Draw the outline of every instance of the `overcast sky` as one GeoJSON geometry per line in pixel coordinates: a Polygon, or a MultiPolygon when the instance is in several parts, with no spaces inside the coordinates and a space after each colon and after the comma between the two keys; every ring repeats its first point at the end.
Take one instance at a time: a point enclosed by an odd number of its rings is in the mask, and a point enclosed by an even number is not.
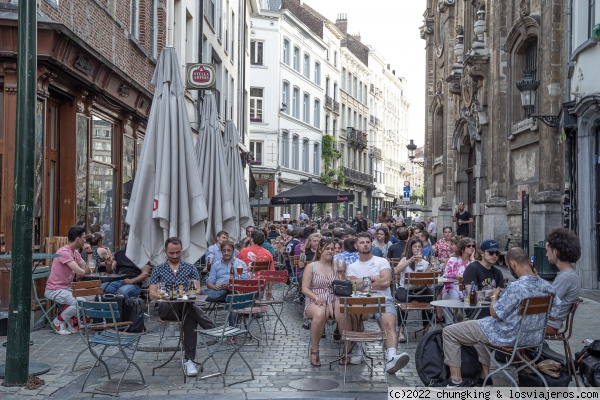
{"type": "Polygon", "coordinates": [[[396,76],[403,76],[407,78],[406,92],[411,104],[409,115],[410,121],[409,138],[414,139],[418,145],[422,145],[424,141],[425,79],[425,41],[420,38],[419,28],[423,23],[423,16],[426,6],[425,0],[372,0],[368,2],[356,0],[304,0],[304,2],[335,23],[337,15],[343,13],[347,14],[348,24],[348,33],[355,34],[360,33],[362,42],[377,49],[396,72],[396,76]]]}

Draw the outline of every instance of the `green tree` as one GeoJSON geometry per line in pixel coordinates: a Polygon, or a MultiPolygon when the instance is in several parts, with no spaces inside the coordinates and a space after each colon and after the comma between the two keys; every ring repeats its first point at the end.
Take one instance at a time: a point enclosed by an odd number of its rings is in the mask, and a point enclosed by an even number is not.
{"type": "Polygon", "coordinates": [[[424,198],[424,188],[423,186],[419,186],[412,190],[411,193],[410,199],[412,203],[417,204],[423,204],[424,198]]]}
{"type": "MultiPolygon", "coordinates": [[[[334,149],[335,138],[325,133],[322,138],[322,155],[323,169],[319,179],[324,184],[331,187],[333,183],[333,178],[336,174],[338,177],[338,183],[341,187],[345,185],[344,172],[344,168],[342,164],[337,168],[333,168],[333,161],[336,159],[341,159],[342,153],[334,149]]],[[[326,204],[319,204],[317,208],[318,212],[325,215],[326,209],[326,204]]],[[[338,204],[336,210],[338,214],[344,210],[344,204],[338,204]]]]}

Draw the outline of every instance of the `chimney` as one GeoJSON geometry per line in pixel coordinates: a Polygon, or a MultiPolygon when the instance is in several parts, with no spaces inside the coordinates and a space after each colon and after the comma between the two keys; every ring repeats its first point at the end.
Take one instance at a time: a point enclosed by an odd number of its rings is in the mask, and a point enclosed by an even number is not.
{"type": "Polygon", "coordinates": [[[356,40],[360,42],[361,40],[361,35],[359,32],[358,34],[354,34],[352,35],[356,40]]]}
{"type": "Polygon", "coordinates": [[[335,24],[341,32],[345,35],[347,34],[347,27],[348,23],[347,18],[347,14],[338,14],[335,24]]]}

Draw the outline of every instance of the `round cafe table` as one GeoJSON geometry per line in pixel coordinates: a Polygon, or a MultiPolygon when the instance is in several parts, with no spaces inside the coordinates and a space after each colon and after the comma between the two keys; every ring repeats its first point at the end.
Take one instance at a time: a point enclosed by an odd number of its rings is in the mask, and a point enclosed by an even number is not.
{"type": "Polygon", "coordinates": [[[120,280],[125,278],[126,276],[125,274],[111,273],[100,273],[96,272],[96,273],[87,274],[82,277],[82,281],[100,280],[102,283],[111,282],[116,280],[120,280]]]}
{"type": "Polygon", "coordinates": [[[437,307],[457,309],[463,310],[472,310],[476,311],[471,319],[477,319],[478,316],[482,309],[489,308],[490,304],[489,302],[485,302],[482,304],[476,304],[472,306],[462,301],[458,300],[437,300],[430,302],[431,305],[437,307]]]}

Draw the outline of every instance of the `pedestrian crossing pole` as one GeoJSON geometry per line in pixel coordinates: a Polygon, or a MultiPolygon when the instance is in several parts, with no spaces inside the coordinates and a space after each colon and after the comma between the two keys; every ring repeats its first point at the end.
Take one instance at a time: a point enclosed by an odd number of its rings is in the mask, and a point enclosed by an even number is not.
{"type": "Polygon", "coordinates": [[[15,144],[13,222],[12,231],[12,250],[8,328],[8,342],[6,356],[5,385],[24,385],[27,381],[29,370],[29,356],[32,272],[32,249],[35,142],[35,118],[37,75],[37,38],[36,1],[26,0],[18,3],[18,50],[16,135],[15,144]]]}

